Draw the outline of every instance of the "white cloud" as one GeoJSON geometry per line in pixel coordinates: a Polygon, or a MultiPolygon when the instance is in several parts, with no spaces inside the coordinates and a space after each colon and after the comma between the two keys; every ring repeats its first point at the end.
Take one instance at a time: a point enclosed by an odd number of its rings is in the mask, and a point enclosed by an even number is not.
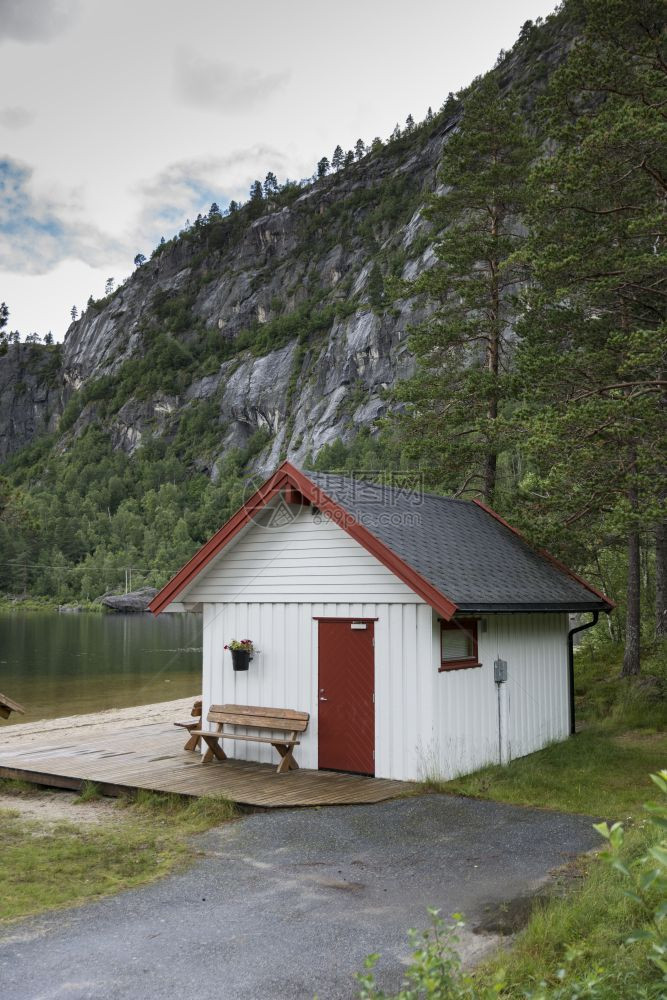
{"type": "Polygon", "coordinates": [[[190,49],[180,48],[175,54],[175,80],[177,94],[188,104],[216,112],[239,113],[244,112],[271,98],[289,79],[289,72],[262,73],[253,68],[235,66],[228,62],[204,57],[190,49]]]}
{"type": "Polygon", "coordinates": [[[140,183],[136,188],[140,205],[140,214],[137,222],[135,241],[157,242],[160,235],[170,236],[185,223],[186,218],[194,219],[198,212],[206,212],[214,200],[224,209],[232,198],[246,200],[251,180],[256,176],[263,176],[269,168],[280,175],[285,163],[285,156],[275,148],[258,144],[247,148],[233,151],[225,155],[195,158],[172,163],[153,177],[140,183]]]}
{"type": "Polygon", "coordinates": [[[11,157],[0,157],[0,270],[31,275],[45,275],[66,260],[79,261],[93,268],[104,266],[110,260],[131,260],[139,249],[149,253],[162,235],[170,237],[199,212],[205,213],[214,200],[224,208],[232,198],[246,199],[251,179],[266,172],[267,165],[280,175],[285,159],[281,152],[270,147],[257,145],[220,156],[195,158],[172,163],[153,177],[135,185],[138,212],[124,229],[113,237],[88,221],[82,191],[70,189],[47,195],[37,188],[32,167],[11,157]]]}
{"type": "Polygon", "coordinates": [[[75,18],[79,10],[79,0],[0,0],[0,40],[11,40],[23,43],[46,42],[63,32],[75,18]]]}
{"type": "Polygon", "coordinates": [[[26,108],[19,106],[13,106],[0,109],[0,125],[10,130],[19,130],[31,124],[35,119],[35,113],[26,108]]]}
{"type": "Polygon", "coordinates": [[[85,220],[77,191],[70,191],[60,199],[43,195],[33,188],[33,168],[10,157],[0,158],[0,269],[10,272],[43,276],[65,259],[78,259],[94,267],[118,253],[121,244],[85,220]]]}

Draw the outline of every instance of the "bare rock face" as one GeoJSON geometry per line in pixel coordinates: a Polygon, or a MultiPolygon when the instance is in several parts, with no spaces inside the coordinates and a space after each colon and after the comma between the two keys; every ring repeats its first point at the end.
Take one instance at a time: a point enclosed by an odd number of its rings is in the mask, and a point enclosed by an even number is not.
{"type": "Polygon", "coordinates": [[[132,592],[120,595],[105,595],[100,599],[100,603],[105,607],[113,611],[123,613],[133,613],[144,612],[148,610],[148,606],[153,598],[158,593],[157,589],[149,587],[144,587],[132,592]]]}
{"type": "Polygon", "coordinates": [[[37,437],[55,430],[69,393],[62,382],[60,369],[59,348],[28,344],[11,344],[0,358],[0,462],[37,437]]]}

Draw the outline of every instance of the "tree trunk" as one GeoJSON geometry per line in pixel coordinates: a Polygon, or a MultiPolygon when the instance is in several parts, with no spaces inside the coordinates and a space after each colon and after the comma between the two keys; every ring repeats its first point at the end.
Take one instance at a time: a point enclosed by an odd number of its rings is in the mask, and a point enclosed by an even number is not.
{"type": "Polygon", "coordinates": [[[656,623],[656,638],[661,639],[667,638],[667,522],[662,522],[656,527],[655,534],[656,568],[655,601],[656,623]]]}
{"type": "Polygon", "coordinates": [[[637,676],[640,672],[640,587],[641,583],[640,568],[640,538],[638,530],[634,529],[629,533],[627,546],[628,560],[627,595],[626,627],[625,648],[621,677],[637,676]]]}
{"type": "MultiPolygon", "coordinates": [[[[490,327],[486,353],[486,367],[492,377],[491,384],[492,386],[487,408],[487,418],[492,429],[498,416],[498,388],[501,328],[499,281],[500,260],[496,258],[490,262],[490,327]]],[[[484,501],[490,505],[494,504],[497,473],[497,455],[495,439],[492,439],[484,463],[484,501]]],[[[498,236],[499,220],[494,212],[491,223],[491,234],[495,240],[498,236]]]]}
{"type": "Polygon", "coordinates": [[[495,493],[497,462],[497,457],[495,453],[489,452],[486,457],[484,467],[484,502],[493,506],[495,493]]]}

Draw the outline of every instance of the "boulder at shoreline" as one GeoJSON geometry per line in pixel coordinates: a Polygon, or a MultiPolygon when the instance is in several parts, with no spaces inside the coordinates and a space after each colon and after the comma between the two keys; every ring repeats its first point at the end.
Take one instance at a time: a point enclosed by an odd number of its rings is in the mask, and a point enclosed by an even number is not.
{"type": "Polygon", "coordinates": [[[147,611],[149,603],[158,592],[156,588],[148,587],[144,587],[134,591],[119,595],[104,595],[99,599],[101,604],[112,611],[124,613],[134,613],[147,611]]]}

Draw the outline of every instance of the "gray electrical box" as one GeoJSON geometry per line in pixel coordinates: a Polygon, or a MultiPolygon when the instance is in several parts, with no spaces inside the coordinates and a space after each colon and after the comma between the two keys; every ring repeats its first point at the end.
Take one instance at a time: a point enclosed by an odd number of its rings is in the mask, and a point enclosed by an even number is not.
{"type": "Polygon", "coordinates": [[[507,680],[507,662],[501,659],[496,659],[494,662],[494,681],[498,684],[505,683],[507,680]]]}

